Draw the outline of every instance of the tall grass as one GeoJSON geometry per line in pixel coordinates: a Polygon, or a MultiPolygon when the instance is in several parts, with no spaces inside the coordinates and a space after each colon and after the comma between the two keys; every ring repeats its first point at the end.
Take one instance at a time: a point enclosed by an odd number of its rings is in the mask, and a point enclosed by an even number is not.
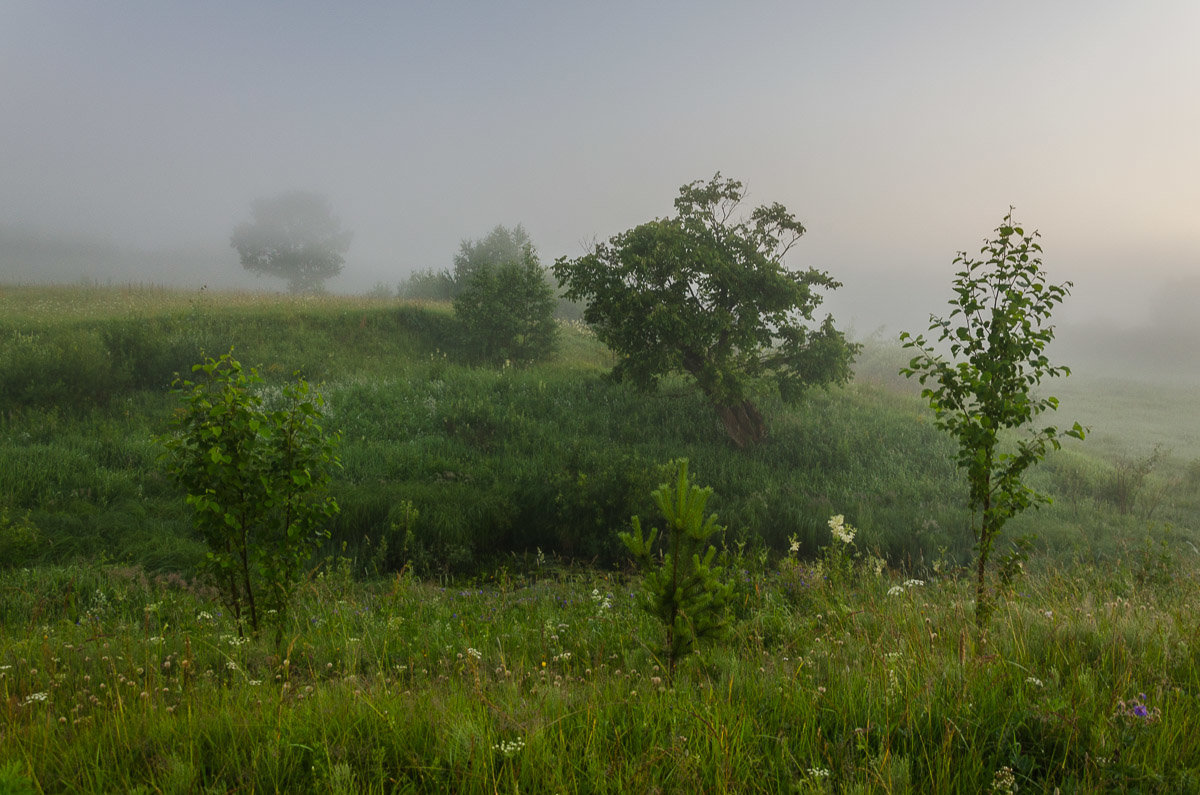
{"type": "Polygon", "coordinates": [[[907,585],[895,573],[863,573],[837,594],[813,578],[803,592],[786,590],[780,574],[759,570],[743,584],[741,618],[730,641],[685,659],[671,684],[651,651],[656,629],[635,605],[632,582],[594,572],[531,568],[515,574],[503,569],[475,583],[443,588],[403,576],[363,583],[335,564],[305,587],[283,650],[258,641],[241,642],[221,608],[185,581],[149,578],[132,568],[58,568],[0,577],[5,632],[0,638],[1,731],[0,768],[44,791],[223,791],[352,792],[425,791],[987,792],[1005,768],[1024,792],[1113,791],[1182,792],[1200,787],[1200,754],[1191,739],[1200,728],[1192,619],[1197,599],[1194,563],[1177,565],[1168,588],[1133,588],[1130,572],[1098,569],[1038,571],[1004,601],[982,646],[970,635],[970,583],[947,576],[907,585]]]}

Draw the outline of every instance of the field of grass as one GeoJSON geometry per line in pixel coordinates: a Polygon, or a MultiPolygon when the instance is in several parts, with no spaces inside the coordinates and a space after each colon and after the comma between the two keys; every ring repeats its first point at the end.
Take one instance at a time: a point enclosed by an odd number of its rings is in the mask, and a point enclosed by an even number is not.
{"type": "Polygon", "coordinates": [[[583,330],[566,326],[558,358],[535,367],[492,369],[472,365],[446,308],[367,299],[190,294],[151,288],[0,288],[0,792],[496,792],[1001,792],[1200,791],[1197,593],[1200,475],[1193,393],[1141,386],[1060,388],[1063,420],[1091,424],[1094,438],[1052,456],[1033,478],[1056,502],[1012,521],[1006,536],[1036,536],[1028,573],[1008,588],[987,634],[974,631],[966,564],[972,545],[951,449],[916,396],[889,373],[897,352],[879,343],[866,350],[856,383],[814,393],[795,409],[762,396],[772,438],[754,450],[731,450],[709,408],[680,380],[646,396],[601,378],[612,357],[583,330]],[[158,442],[178,401],[167,390],[174,373],[232,346],[275,387],[298,369],[323,386],[344,464],[333,489],[343,509],[289,619],[283,647],[240,635],[196,573],[204,553],[179,494],[164,476],[158,442]],[[686,660],[672,681],[663,671],[660,628],[637,604],[638,585],[614,539],[634,513],[653,520],[650,492],[675,458],[686,457],[728,531],[719,541],[739,584],[731,636],[686,660]],[[856,548],[887,559],[879,574],[862,565],[844,587],[832,587],[819,563],[835,512],[859,528],[856,548]]]}
{"type": "Polygon", "coordinates": [[[1165,565],[1124,570],[1086,566],[1037,570],[1003,601],[985,641],[978,643],[971,629],[970,586],[949,573],[917,583],[894,571],[862,573],[847,589],[832,593],[810,567],[745,572],[733,637],[684,661],[672,682],[655,653],[661,632],[636,605],[637,581],[595,571],[544,569],[532,563],[520,573],[505,569],[448,587],[399,575],[363,583],[335,563],[305,586],[282,649],[257,640],[242,642],[218,605],[180,579],[148,577],[130,567],[51,567],[6,575],[0,603],[6,630],[0,645],[0,690],[5,698],[0,788],[25,780],[39,791],[138,792],[993,792],[1007,770],[1023,792],[1191,792],[1200,786],[1195,569],[1165,565]]]}

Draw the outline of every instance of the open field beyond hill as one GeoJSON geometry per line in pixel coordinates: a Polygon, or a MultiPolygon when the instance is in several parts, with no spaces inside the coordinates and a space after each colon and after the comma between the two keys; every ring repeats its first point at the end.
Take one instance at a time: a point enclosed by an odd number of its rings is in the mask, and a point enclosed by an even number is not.
{"type": "Polygon", "coordinates": [[[1013,580],[984,636],[973,627],[965,485],[925,405],[887,373],[904,355],[879,342],[864,351],[859,379],[846,387],[813,391],[799,408],[761,397],[771,436],[758,448],[732,450],[709,406],[681,379],[648,396],[601,378],[613,357],[583,329],[566,325],[556,360],[527,368],[477,366],[457,341],[448,307],[353,298],[190,293],[152,288],[0,287],[0,746],[0,791],[289,792],[495,791],[960,792],[1020,792],[1200,791],[1197,574],[1200,569],[1200,445],[1194,391],[1083,380],[1047,385],[1064,400],[1057,421],[1090,424],[1092,436],[1049,457],[1032,479],[1055,503],[1011,521],[1005,537],[1034,536],[1027,574],[1013,580]],[[164,475],[159,442],[179,401],[168,390],[174,375],[231,347],[276,390],[298,370],[322,386],[343,464],[331,488],[341,507],[278,649],[266,638],[246,640],[196,574],[204,553],[180,494],[164,475]],[[702,647],[670,680],[656,654],[662,630],[635,603],[640,586],[614,536],[634,514],[658,522],[650,491],[685,457],[727,529],[720,545],[737,582],[736,619],[728,639],[702,647]],[[840,513],[858,529],[851,575],[829,578],[830,516],[840,513]]]}

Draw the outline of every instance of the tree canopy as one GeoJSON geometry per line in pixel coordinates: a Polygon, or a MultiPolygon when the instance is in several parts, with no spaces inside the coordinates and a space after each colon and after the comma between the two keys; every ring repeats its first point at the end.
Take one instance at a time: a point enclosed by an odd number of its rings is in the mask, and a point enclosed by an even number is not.
{"type": "Polygon", "coordinates": [[[477,271],[488,267],[512,263],[540,268],[540,262],[535,248],[527,232],[520,223],[510,229],[499,224],[486,236],[478,240],[463,240],[453,262],[453,276],[459,292],[466,288],[477,271]]]}
{"type": "Polygon", "coordinates": [[[555,296],[532,242],[521,225],[510,229],[499,225],[481,241],[464,240],[454,260],[454,310],[463,323],[468,347],[485,360],[495,363],[533,361],[553,353],[557,338],[557,326],[554,320],[555,296]]]}
{"type": "Polygon", "coordinates": [[[254,201],[251,206],[252,220],[236,226],[230,244],[237,249],[243,266],[254,273],[287,278],[291,292],[313,292],[321,289],[325,280],[341,272],[352,235],[333,214],[328,200],[321,195],[302,191],[291,191],[277,196],[254,201]]]}
{"type": "Polygon", "coordinates": [[[750,395],[754,384],[767,378],[774,383],[785,401],[795,402],[808,386],[847,381],[857,347],[835,328],[830,315],[813,329],[808,325],[822,299],[819,289],[835,289],[841,284],[820,270],[791,271],[781,261],[805,231],[803,225],[780,203],[756,207],[744,218],[736,215],[746,193],[742,183],[719,175],[682,186],[674,203],[678,215],[645,223],[597,245],[591,253],[575,259],[559,258],[552,268],[570,299],[587,301],[584,319],[620,358],[612,374],[649,390],[668,372],[686,372],[712,402],[735,445],[742,446],[765,439],[766,426],[750,395]]]}

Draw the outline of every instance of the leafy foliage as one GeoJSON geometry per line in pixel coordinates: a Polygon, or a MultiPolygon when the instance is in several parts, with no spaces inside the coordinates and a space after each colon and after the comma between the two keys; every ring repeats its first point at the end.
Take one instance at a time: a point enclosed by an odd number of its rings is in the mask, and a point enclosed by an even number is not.
{"type": "Polygon", "coordinates": [[[523,228],[519,225],[511,230],[498,226],[481,241],[464,241],[455,261],[455,282],[458,290],[454,298],[455,313],[463,323],[468,348],[487,361],[498,364],[511,361],[526,362],[546,357],[553,352],[557,339],[557,327],[554,320],[555,296],[533,246],[523,228]]]}
{"type": "Polygon", "coordinates": [[[200,382],[182,381],[177,385],[187,407],[177,415],[175,433],[161,440],[171,455],[169,473],[187,492],[186,502],[194,508],[195,524],[209,547],[207,569],[240,627],[247,620],[256,634],[264,614],[274,615],[280,629],[296,585],[313,551],[328,532],[325,523],[338,509],[337,502],[323,494],[329,482],[332,468],[340,464],[335,452],[337,436],[326,433],[321,426],[323,399],[303,380],[283,388],[279,408],[269,408],[253,387],[262,381],[253,369],[247,375],[231,352],[193,367],[193,372],[203,372],[208,379],[200,382]]]}
{"type": "Polygon", "coordinates": [[[677,370],[689,374],[717,409],[732,440],[740,447],[765,438],[765,425],[750,396],[752,382],[763,376],[773,378],[786,402],[795,402],[809,385],[847,382],[857,346],[847,341],[828,315],[816,330],[807,327],[822,299],[817,289],[836,289],[840,284],[820,270],[787,271],[782,258],[806,230],[780,203],[756,207],[745,220],[734,216],[746,193],[741,182],[717,176],[706,182],[698,181],[682,186],[675,204],[678,216],[648,222],[597,245],[593,252],[573,260],[561,258],[552,266],[569,299],[589,302],[583,317],[620,359],[612,373],[616,379],[628,379],[643,389],[653,388],[661,377],[677,370]]]}
{"type": "Polygon", "coordinates": [[[1026,428],[1040,415],[1059,406],[1055,397],[1037,397],[1034,392],[1044,378],[1070,374],[1069,368],[1051,365],[1043,350],[1054,337],[1049,321],[1051,310],[1064,299],[1071,284],[1048,285],[1043,271],[1036,231],[1028,235],[1012,220],[1011,208],[993,238],[982,247],[982,259],[972,259],[963,251],[953,261],[962,267],[954,281],[953,310],[947,318],[931,317],[930,331],[938,331],[937,343],[947,343],[954,361],[947,360],[921,335],[900,334],[905,347],[920,351],[901,372],[908,377],[917,376],[922,385],[933,382],[921,391],[935,412],[937,426],[952,435],[958,444],[957,464],[967,473],[970,506],[977,545],[976,618],[982,628],[992,607],[985,584],[986,565],[996,537],[1007,520],[1030,506],[1050,501],[1023,483],[1023,475],[1030,466],[1043,459],[1049,449],[1060,449],[1060,435],[1082,439],[1085,431],[1078,423],[1061,434],[1055,426],[1032,429],[1011,448],[1002,445],[1003,431],[1026,428]]]}
{"type": "Polygon", "coordinates": [[[448,301],[452,300],[458,291],[453,274],[448,270],[435,270],[431,268],[416,270],[398,285],[398,293],[400,297],[409,299],[422,300],[448,301]]]}
{"type": "Polygon", "coordinates": [[[669,673],[673,673],[678,660],[692,651],[700,640],[721,635],[726,629],[726,609],[733,595],[733,584],[724,581],[724,568],[715,564],[716,548],[708,544],[711,538],[726,529],[719,525],[715,514],[705,515],[705,507],[713,492],[711,488],[702,488],[692,483],[688,475],[686,459],[678,462],[677,479],[674,487],[664,483],[652,494],[666,522],[663,542],[666,548],[659,560],[655,560],[656,542],[660,541],[658,527],[643,533],[639,516],[632,517],[632,530],[618,535],[645,574],[642,598],[645,609],[661,621],[666,631],[664,648],[669,673]]]}
{"type": "Polygon", "coordinates": [[[325,280],[341,272],[352,235],[333,214],[327,199],[321,195],[300,191],[292,191],[273,197],[256,200],[251,206],[252,220],[235,227],[230,244],[238,250],[243,267],[253,272],[287,278],[291,292],[315,292],[320,290],[325,280]]]}
{"type": "Polygon", "coordinates": [[[486,236],[478,240],[466,239],[461,242],[459,251],[454,255],[452,277],[459,291],[465,288],[479,271],[509,263],[537,263],[538,259],[535,247],[523,226],[519,224],[511,228],[498,225],[486,236]]]}

